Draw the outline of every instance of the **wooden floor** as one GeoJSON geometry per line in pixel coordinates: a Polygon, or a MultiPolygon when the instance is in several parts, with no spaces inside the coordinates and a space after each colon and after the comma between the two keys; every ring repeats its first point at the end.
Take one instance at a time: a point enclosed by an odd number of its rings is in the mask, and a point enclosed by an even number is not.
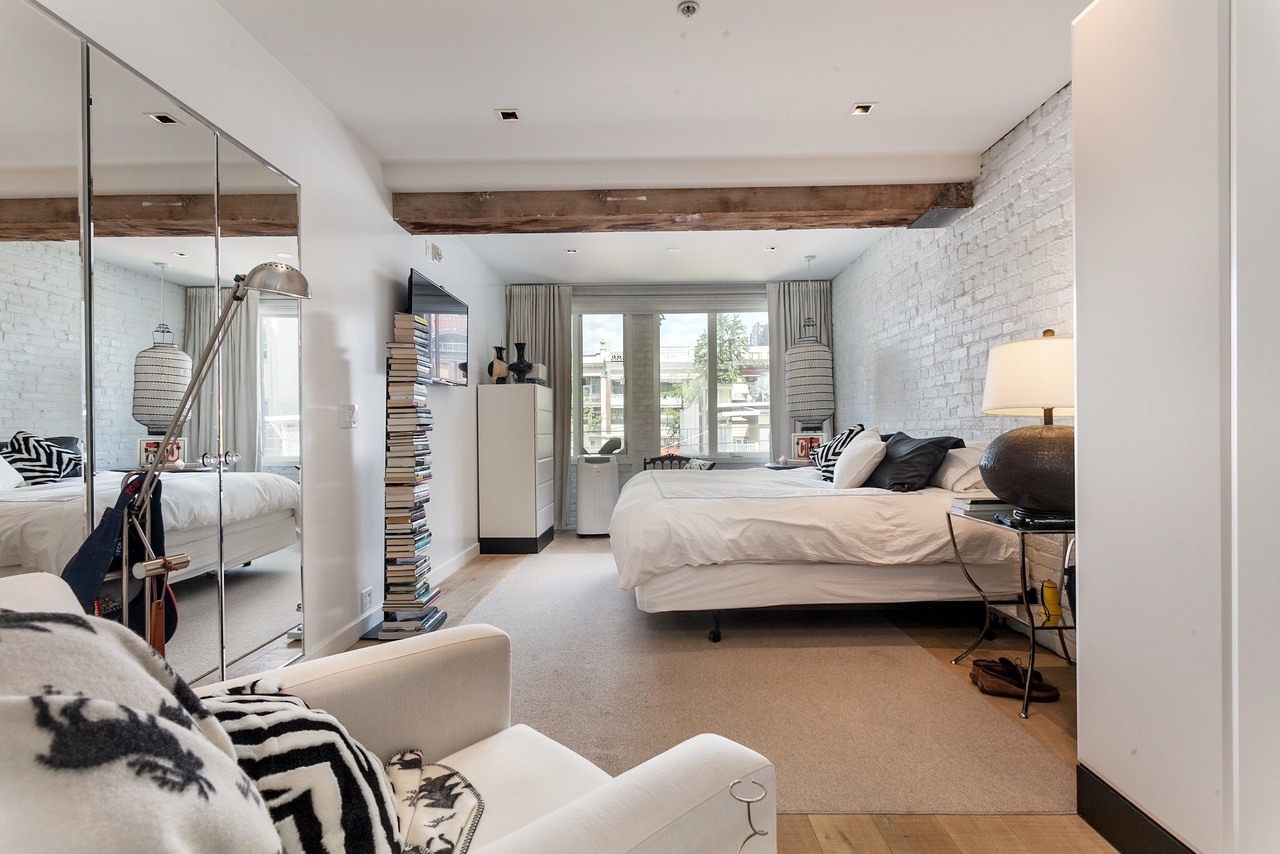
{"type": "MultiPolygon", "coordinates": [[[[782,814],[778,816],[778,851],[782,854],[844,854],[848,852],[877,852],[883,854],[1086,854],[1116,851],[1075,815],[995,815],[782,814]]],[[[1033,704],[1028,720],[1019,720],[1020,701],[1011,698],[982,696],[1072,767],[1076,761],[1076,669],[1043,648],[1037,652],[1036,669],[1062,692],[1059,702],[1033,704]]],[[[948,662],[972,641],[981,613],[975,610],[927,606],[891,609],[887,615],[903,631],[969,685],[967,662],[952,667],[948,662]]],[[[521,561],[521,556],[480,556],[440,583],[439,605],[449,613],[449,624],[456,624],[521,561]]],[[[1007,657],[1025,661],[1028,652],[1026,636],[1001,629],[994,640],[984,642],[977,652],[982,658],[1007,657]]],[[[608,553],[608,538],[581,538],[571,534],[559,534],[544,553],[608,553]]],[[[249,673],[276,665],[275,659],[296,656],[296,645],[281,644],[239,664],[235,671],[249,673]]]]}

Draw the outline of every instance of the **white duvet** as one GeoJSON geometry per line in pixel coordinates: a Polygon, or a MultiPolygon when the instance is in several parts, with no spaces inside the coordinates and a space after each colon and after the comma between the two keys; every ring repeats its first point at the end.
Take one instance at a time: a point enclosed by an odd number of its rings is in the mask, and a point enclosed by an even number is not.
{"type": "MultiPolygon", "coordinates": [[[[681,567],[739,562],[892,565],[953,563],[955,559],[946,524],[946,510],[957,493],[933,487],[907,494],[872,488],[837,490],[819,477],[815,467],[792,470],[646,471],[631,477],[622,490],[611,520],[610,535],[621,588],[630,590],[661,573],[681,567]]],[[[954,527],[966,564],[994,564],[1017,560],[1017,538],[990,526],[962,522],[954,527]]]]}
{"type": "MultiPolygon", "coordinates": [[[[59,573],[84,541],[83,481],[78,480],[0,491],[0,566],[59,573]]],[[[264,473],[224,473],[222,486],[226,499],[222,518],[227,525],[279,510],[298,509],[300,501],[300,486],[282,476],[264,473]]],[[[215,472],[162,474],[162,510],[166,532],[216,525],[218,521],[218,478],[215,472]]],[[[106,507],[114,505],[121,486],[122,473],[100,473],[94,479],[95,511],[99,517],[106,507]]]]}

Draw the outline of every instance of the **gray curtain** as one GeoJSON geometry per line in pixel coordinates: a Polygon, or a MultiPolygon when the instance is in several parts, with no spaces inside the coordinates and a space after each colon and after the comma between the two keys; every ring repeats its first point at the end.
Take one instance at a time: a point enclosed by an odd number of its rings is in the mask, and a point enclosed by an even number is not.
{"type": "Polygon", "coordinates": [[[506,291],[506,333],[508,362],[516,360],[515,342],[525,342],[525,358],[534,363],[546,365],[546,377],[553,394],[556,527],[563,530],[567,527],[568,495],[571,426],[572,384],[572,287],[567,285],[508,285],[506,291]]]}
{"type": "Polygon", "coordinates": [[[791,434],[794,423],[786,411],[785,353],[801,336],[804,321],[808,318],[815,320],[817,340],[829,347],[833,345],[831,281],[796,281],[791,282],[768,283],[767,290],[769,317],[771,424],[771,439],[774,456],[791,456],[791,434]]]}
{"type": "MultiPolygon", "coordinates": [[[[259,401],[260,397],[258,311],[258,292],[251,291],[225,332],[221,350],[223,425],[222,449],[240,454],[242,460],[230,470],[249,471],[259,469],[259,401]]],[[[195,396],[190,419],[184,431],[187,441],[188,462],[195,462],[203,452],[217,453],[218,397],[214,375],[212,371],[195,396]]],[[[222,306],[213,287],[187,288],[184,349],[196,363],[204,349],[222,306]]]]}

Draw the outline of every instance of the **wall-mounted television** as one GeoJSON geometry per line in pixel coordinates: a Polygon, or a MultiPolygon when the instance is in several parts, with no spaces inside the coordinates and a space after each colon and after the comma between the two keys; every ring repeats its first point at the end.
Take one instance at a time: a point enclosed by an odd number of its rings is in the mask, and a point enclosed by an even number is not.
{"type": "Polygon", "coordinates": [[[411,268],[408,281],[408,312],[426,319],[430,338],[429,350],[433,368],[433,383],[449,385],[468,385],[468,306],[443,288],[432,282],[419,272],[411,268]]]}

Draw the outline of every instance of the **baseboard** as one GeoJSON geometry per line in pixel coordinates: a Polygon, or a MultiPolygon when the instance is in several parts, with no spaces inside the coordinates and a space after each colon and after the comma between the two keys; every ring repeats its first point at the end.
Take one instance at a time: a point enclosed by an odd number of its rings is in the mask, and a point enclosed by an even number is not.
{"type": "Polygon", "coordinates": [[[479,537],[479,548],[480,554],[535,554],[541,552],[554,538],[555,532],[554,527],[550,527],[537,537],[479,537]]]}
{"type": "Polygon", "coordinates": [[[429,576],[429,580],[433,586],[437,586],[456,572],[480,554],[479,542],[472,544],[449,560],[440,565],[433,564],[429,576]]]}
{"type": "Polygon", "coordinates": [[[1086,767],[1077,764],[1077,812],[1096,832],[1123,854],[1130,852],[1145,854],[1189,854],[1193,851],[1177,839],[1139,808],[1086,767]]]}

